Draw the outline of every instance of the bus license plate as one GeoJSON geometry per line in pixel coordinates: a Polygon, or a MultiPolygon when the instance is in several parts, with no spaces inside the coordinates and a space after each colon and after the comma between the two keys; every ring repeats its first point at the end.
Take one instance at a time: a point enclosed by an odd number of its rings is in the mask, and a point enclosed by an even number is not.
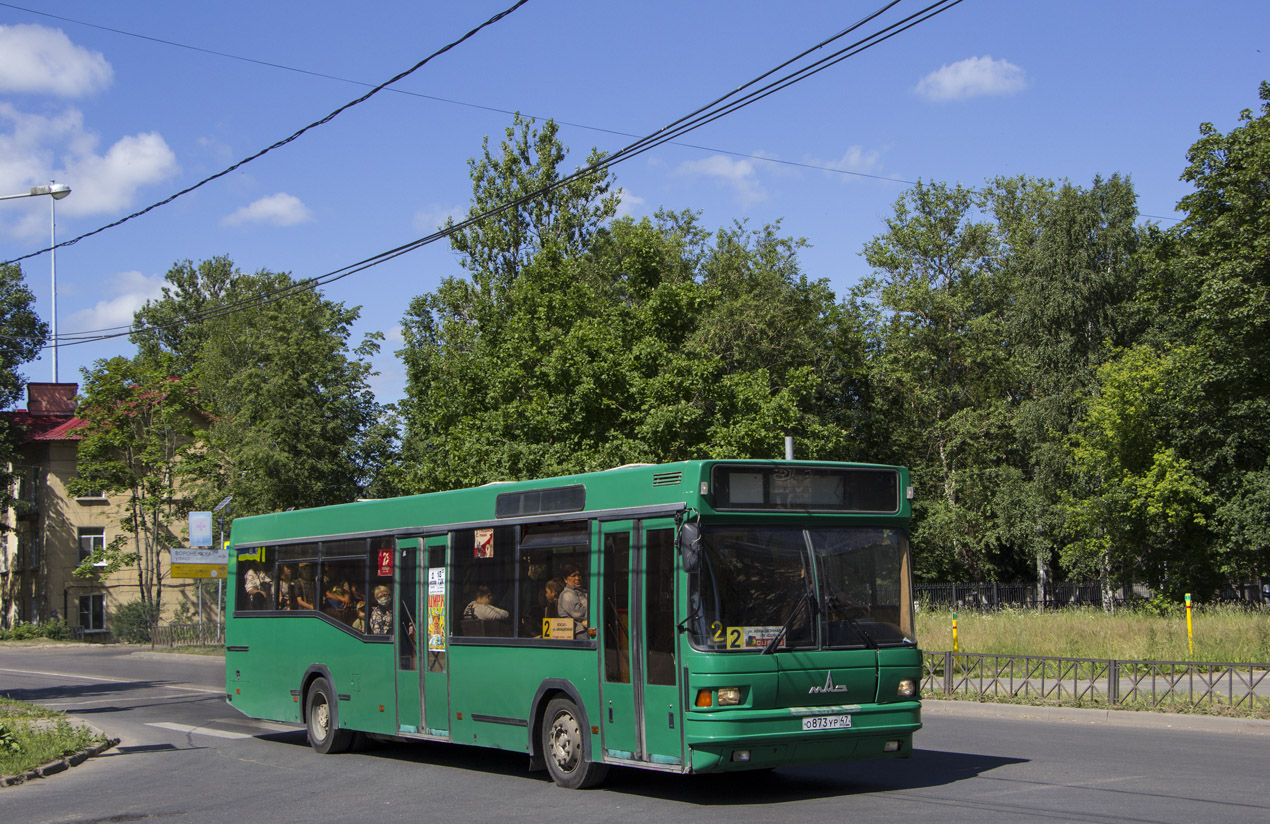
{"type": "Polygon", "coordinates": [[[807,717],[802,719],[802,730],[807,731],[845,729],[851,727],[851,715],[836,715],[834,716],[821,716],[807,717]]]}

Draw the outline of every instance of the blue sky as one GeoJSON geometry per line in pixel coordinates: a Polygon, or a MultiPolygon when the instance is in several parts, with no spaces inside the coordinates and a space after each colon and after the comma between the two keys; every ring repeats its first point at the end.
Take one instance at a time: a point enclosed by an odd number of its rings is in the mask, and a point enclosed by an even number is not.
{"type": "MultiPolygon", "coordinates": [[[[1178,179],[1202,121],[1228,131],[1244,108],[1256,108],[1258,83],[1270,77],[1270,4],[1263,1],[968,0],[926,23],[758,103],[615,168],[625,214],[650,215],[659,208],[699,210],[707,226],[782,221],[783,232],[808,239],[803,268],[844,294],[869,269],[858,253],[878,233],[907,180],[942,180],[974,186],[999,175],[1023,174],[1086,184],[1096,175],[1131,175],[1142,211],[1168,226],[1187,187],[1178,179]]],[[[320,275],[428,234],[449,216],[465,214],[471,191],[466,160],[479,152],[483,135],[499,140],[514,111],[559,121],[572,169],[592,147],[610,150],[663,126],[850,25],[883,2],[648,0],[643,2],[535,0],[376,97],[247,166],[152,213],[57,251],[59,334],[126,325],[175,261],[229,255],[241,269],[320,275]]],[[[57,240],[81,235],[173,194],[311,123],[435,51],[511,4],[512,0],[455,3],[335,2],[328,0],[205,3],[32,1],[0,5],[0,196],[57,180],[74,191],[57,205],[57,240]]],[[[405,379],[396,356],[400,318],[408,301],[462,270],[444,241],[325,287],[327,297],[363,307],[357,335],[377,329],[387,335],[374,386],[384,402],[402,397],[405,379]]],[[[0,201],[0,261],[48,246],[49,198],[0,201]]],[[[132,353],[126,340],[60,348],[59,378],[68,382],[99,358],[132,353]]],[[[42,317],[50,317],[50,263],[45,254],[22,263],[42,317]]],[[[51,380],[48,355],[25,369],[29,380],[51,380]]],[[[904,0],[882,20],[890,21],[927,5],[904,0]]]]}

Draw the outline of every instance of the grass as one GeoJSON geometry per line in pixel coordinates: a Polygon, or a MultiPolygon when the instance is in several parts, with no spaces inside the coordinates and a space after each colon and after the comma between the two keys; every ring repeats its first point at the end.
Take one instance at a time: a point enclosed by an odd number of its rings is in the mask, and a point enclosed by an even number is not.
{"type": "Polygon", "coordinates": [[[104,737],[88,728],[72,724],[62,713],[0,696],[0,776],[17,775],[104,742],[104,737]]]}
{"type": "MultiPolygon", "coordinates": [[[[1196,608],[1192,617],[1194,654],[1189,651],[1185,614],[1160,616],[1125,610],[1110,615],[1097,608],[1074,608],[1041,612],[1033,610],[1006,610],[995,612],[958,612],[957,619],[960,652],[1148,661],[1188,661],[1270,664],[1270,612],[1223,606],[1196,608]]],[[[952,611],[939,609],[922,609],[917,614],[917,637],[923,650],[952,650],[952,611]]]]}
{"type": "Polygon", "coordinates": [[[156,647],[151,651],[162,653],[199,655],[211,657],[223,657],[225,653],[225,649],[223,645],[193,645],[191,646],[165,647],[156,647]]]}

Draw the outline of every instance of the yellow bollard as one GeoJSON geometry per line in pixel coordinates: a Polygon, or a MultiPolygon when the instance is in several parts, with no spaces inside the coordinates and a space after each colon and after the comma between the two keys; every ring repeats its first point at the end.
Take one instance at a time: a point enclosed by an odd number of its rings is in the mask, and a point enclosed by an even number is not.
{"type": "Polygon", "coordinates": [[[1191,594],[1187,593],[1185,596],[1186,618],[1187,623],[1188,645],[1190,654],[1193,659],[1194,656],[1194,650],[1192,628],[1192,601],[1191,594]]]}
{"type": "Polygon", "coordinates": [[[957,621],[957,614],[954,612],[952,620],[952,627],[953,649],[954,653],[959,652],[957,621]]]}

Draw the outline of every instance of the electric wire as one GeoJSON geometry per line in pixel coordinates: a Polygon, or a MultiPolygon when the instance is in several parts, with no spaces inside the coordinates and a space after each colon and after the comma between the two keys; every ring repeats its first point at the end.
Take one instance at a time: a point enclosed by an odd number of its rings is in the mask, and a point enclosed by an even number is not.
{"type": "Polygon", "coordinates": [[[280,299],[291,293],[319,287],[382,264],[506,212],[588,175],[599,174],[613,166],[751,104],[882,42],[963,2],[959,0],[940,0],[812,63],[731,102],[729,98],[763,81],[795,62],[858,29],[901,1],[893,1],[847,28],[673,122],[586,167],[580,168],[544,187],[394,248],[319,276],[311,277],[231,305],[224,305],[162,325],[94,330],[58,337],[57,346],[94,342],[208,320],[280,299]]]}
{"type": "Polygon", "coordinates": [[[14,264],[55,249],[73,245],[84,239],[116,227],[165,205],[205,185],[226,175],[274,150],[291,143],[310,130],[326,124],[347,110],[364,102],[392,84],[410,75],[437,57],[455,48],[485,29],[524,6],[530,0],[518,0],[512,6],[495,15],[454,41],[444,46],[418,62],[413,66],[375,87],[365,94],[339,107],[321,119],[305,126],[291,135],[184,189],[139,211],[94,230],[57,244],[4,262],[0,265],[14,264]]]}

